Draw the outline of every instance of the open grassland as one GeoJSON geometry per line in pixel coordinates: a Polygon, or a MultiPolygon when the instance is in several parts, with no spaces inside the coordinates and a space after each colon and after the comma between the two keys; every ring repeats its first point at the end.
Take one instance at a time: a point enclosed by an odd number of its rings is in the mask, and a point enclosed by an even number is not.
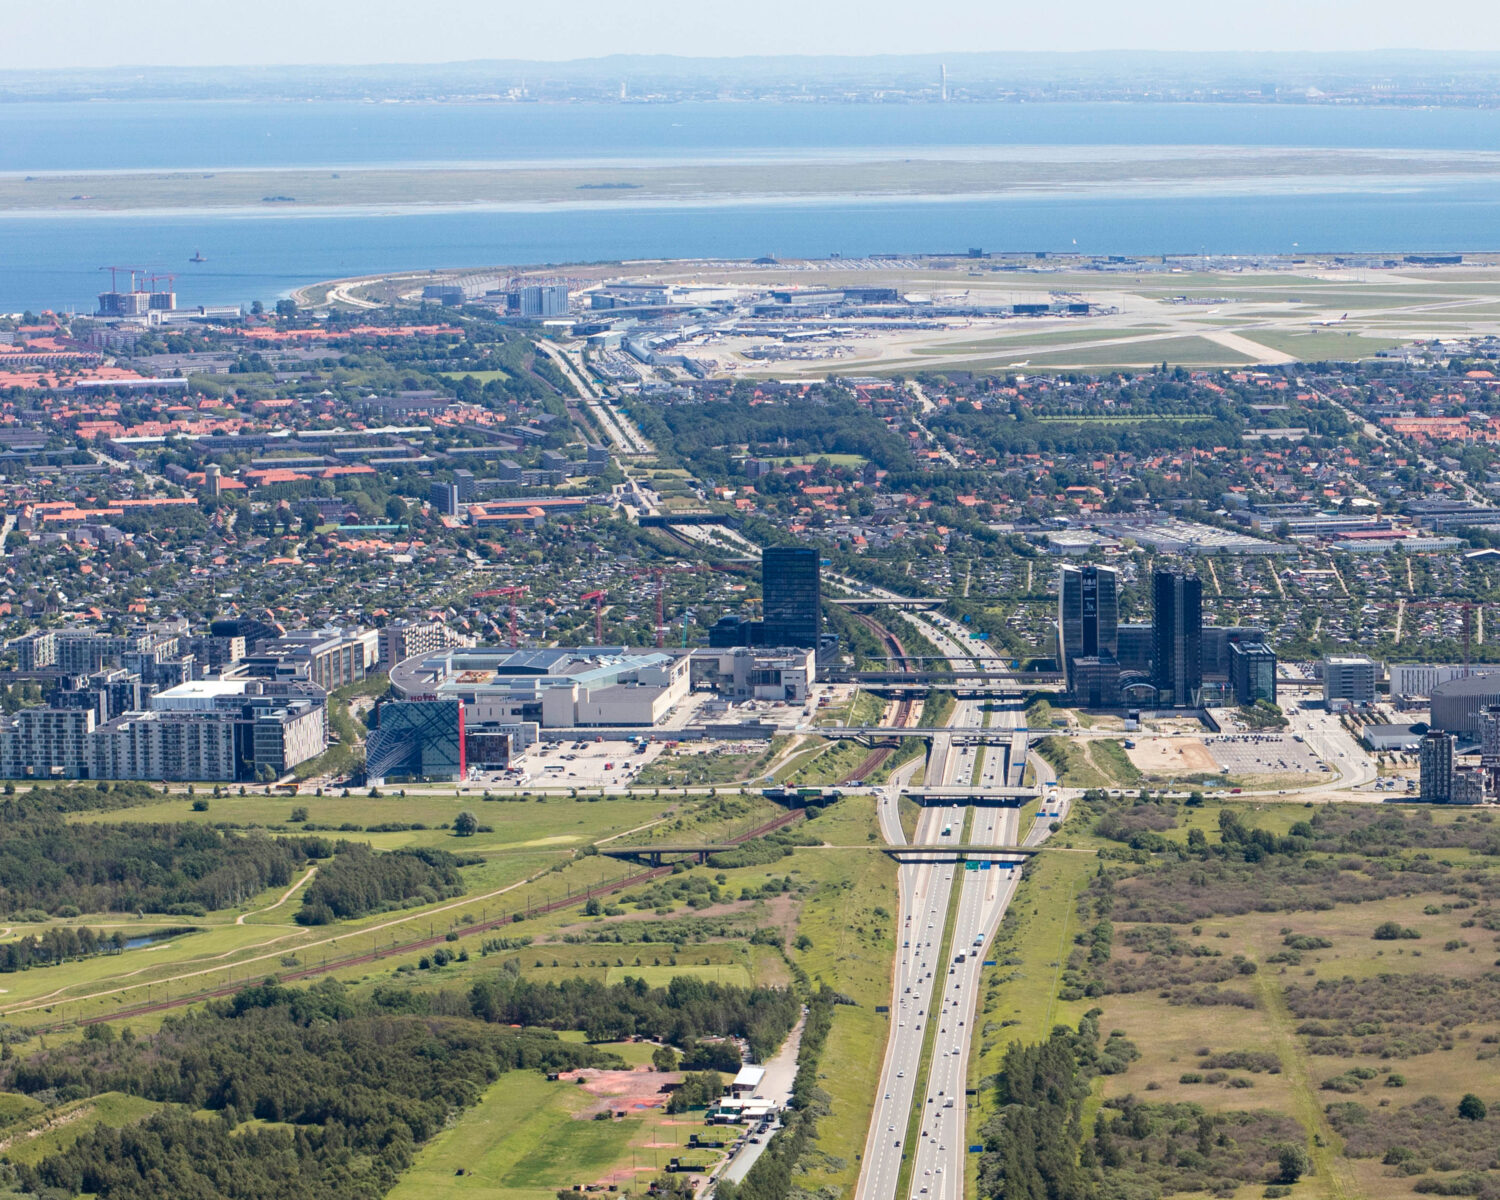
{"type": "MultiPolygon", "coordinates": [[[[594,1101],[584,1089],[570,1082],[549,1082],[538,1072],[514,1072],[495,1083],[476,1106],[422,1150],[415,1163],[389,1195],[390,1200],[423,1200],[443,1196],[505,1196],[528,1200],[554,1200],[557,1190],[578,1183],[591,1183],[614,1168],[623,1156],[628,1160],[631,1144],[642,1140],[649,1123],[639,1116],[609,1121],[584,1120],[577,1115],[594,1101]]],[[[652,1165],[648,1151],[644,1164],[652,1165]]]]}
{"type": "MultiPolygon", "coordinates": [[[[43,1025],[113,1014],[140,1004],[191,995],[276,973],[333,965],[335,975],[352,980],[403,965],[416,967],[431,949],[392,950],[419,939],[455,936],[476,951],[484,936],[472,935],[474,926],[509,917],[531,937],[576,919],[578,908],[568,907],[544,916],[529,916],[544,905],[573,898],[581,909],[586,889],[601,890],[645,868],[599,855],[574,855],[575,848],[611,834],[628,834],[632,845],[665,839],[723,840],[781,811],[758,797],[741,799],[693,797],[669,803],[657,799],[533,801],[476,806],[486,816],[495,813],[496,833],[461,840],[442,833],[444,848],[481,854],[481,863],[463,869],[466,894],[460,898],[330,925],[306,927],[295,924],[296,900],[266,912],[280,897],[273,888],[242,908],[215,913],[205,918],[136,920],[119,915],[84,915],[77,923],[120,927],[131,937],[163,926],[192,924],[201,930],[153,946],[0,977],[0,1019],[43,1025]],[[375,963],[356,961],[373,953],[382,955],[375,963]],[[570,834],[547,833],[558,828],[575,830],[570,834]]],[[[120,820],[162,818],[155,805],[110,814],[120,820]]],[[[286,809],[284,800],[245,797],[244,802],[286,809]]],[[[177,818],[187,802],[163,801],[177,818]]],[[[413,798],[417,813],[440,801],[413,798]]],[[[667,898],[668,912],[680,907],[683,897],[667,898]]],[[[366,841],[370,835],[349,834],[354,841],[366,841]]]]}
{"type": "MultiPolygon", "coordinates": [[[[1313,1168],[1295,1195],[1333,1200],[1409,1200],[1421,1191],[1469,1195],[1493,1184],[1494,1136],[1457,1117],[1458,1100],[1468,1092],[1492,1098],[1500,1059],[1500,978],[1494,902],[1500,895],[1493,813],[1212,801],[1194,807],[1092,800],[1080,807],[1080,825],[1099,815],[1108,840],[1082,834],[1080,844],[1101,848],[1113,879],[1107,886],[1094,878],[1097,860],[1077,883],[1082,896],[1053,994],[1063,1012],[1096,1005],[1101,1029],[1121,1031],[1139,1052],[1125,1070],[1099,1076],[1085,1121],[1139,1104],[1182,1104],[1232,1124],[1261,1109],[1293,1118],[1303,1129],[1313,1168]],[[1288,844],[1255,863],[1238,857],[1232,825],[1262,831],[1288,844]],[[1121,850],[1124,840],[1150,847],[1153,838],[1190,856],[1121,850]],[[1339,848],[1351,830],[1357,852],[1339,848]],[[1480,1173],[1464,1185],[1461,1171],[1480,1173]]],[[[1066,857],[1047,854],[1032,870],[1056,872],[1066,857]]],[[[1021,904],[1019,921],[1040,918],[1021,904]]]]}
{"type": "MultiPolygon", "coordinates": [[[[890,1002],[892,966],[895,952],[896,866],[885,854],[851,850],[804,852],[794,858],[799,883],[812,885],[796,922],[796,936],[810,943],[791,956],[815,987],[824,982],[855,1002],[837,1006],[819,1069],[818,1086],[829,1095],[829,1113],[818,1123],[818,1148],[825,1154],[799,1184],[812,1193],[823,1186],[843,1191],[854,1184],[873,1106],[888,1032],[888,1017],[874,1013],[874,1006],[890,1002]]],[[[833,805],[813,826],[831,818],[838,823],[821,835],[834,844],[855,844],[879,837],[872,803],[866,797],[848,797],[833,805]]]]}

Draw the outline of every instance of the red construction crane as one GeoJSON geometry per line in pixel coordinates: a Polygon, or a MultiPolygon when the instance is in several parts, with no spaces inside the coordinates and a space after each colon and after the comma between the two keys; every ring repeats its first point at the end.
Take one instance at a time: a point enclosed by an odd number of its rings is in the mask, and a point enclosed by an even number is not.
{"type": "Polygon", "coordinates": [[[584,594],[579,597],[580,602],[593,602],[595,606],[595,646],[603,646],[602,627],[602,606],[606,593],[603,589],[592,591],[584,594]]]}
{"type": "Polygon", "coordinates": [[[1405,606],[1407,610],[1425,608],[1450,609],[1456,605],[1462,612],[1463,674],[1469,676],[1471,668],[1471,653],[1472,619],[1475,606],[1473,602],[1466,600],[1458,601],[1442,600],[1408,601],[1405,606]]]}
{"type": "Polygon", "coordinates": [[[524,585],[519,586],[488,589],[476,592],[471,595],[472,600],[497,597],[509,598],[509,630],[511,645],[513,649],[518,647],[518,631],[516,601],[517,597],[526,594],[528,588],[524,585]]]}

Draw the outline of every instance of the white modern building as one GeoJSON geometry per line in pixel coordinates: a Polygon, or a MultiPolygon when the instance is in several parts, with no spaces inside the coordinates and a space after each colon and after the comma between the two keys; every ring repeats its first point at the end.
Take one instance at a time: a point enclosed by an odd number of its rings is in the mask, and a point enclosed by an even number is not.
{"type": "Polygon", "coordinates": [[[1375,662],[1367,658],[1350,656],[1329,657],[1323,661],[1323,692],[1325,704],[1341,701],[1353,706],[1367,706],[1375,703],[1377,670],[1375,662]]]}
{"type": "Polygon", "coordinates": [[[661,723],[690,690],[690,659],[661,651],[612,646],[532,649],[456,648],[408,659],[391,667],[391,685],[398,698],[408,700],[456,699],[465,704],[466,722],[475,725],[501,725],[532,721],[544,728],[654,726],[661,723]]]}

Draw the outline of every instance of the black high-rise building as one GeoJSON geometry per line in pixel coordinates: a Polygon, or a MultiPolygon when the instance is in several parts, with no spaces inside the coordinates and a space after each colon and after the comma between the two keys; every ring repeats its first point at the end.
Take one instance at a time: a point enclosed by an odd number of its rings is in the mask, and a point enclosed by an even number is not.
{"type": "Polygon", "coordinates": [[[821,629],[820,556],[813,547],[771,547],[762,552],[763,621],[759,639],[761,644],[772,647],[818,648],[821,629]]]}
{"type": "Polygon", "coordinates": [[[1153,652],[1152,681],[1158,692],[1158,703],[1164,707],[1189,707],[1196,703],[1202,684],[1202,641],[1201,580],[1176,572],[1159,570],[1153,573],[1153,652]]]}
{"type": "Polygon", "coordinates": [[[1059,654],[1070,690],[1074,688],[1074,660],[1095,659],[1114,662],[1118,655],[1118,581],[1116,572],[1112,568],[1089,565],[1081,568],[1065,566],[1060,569],[1058,628],[1059,654]]]}

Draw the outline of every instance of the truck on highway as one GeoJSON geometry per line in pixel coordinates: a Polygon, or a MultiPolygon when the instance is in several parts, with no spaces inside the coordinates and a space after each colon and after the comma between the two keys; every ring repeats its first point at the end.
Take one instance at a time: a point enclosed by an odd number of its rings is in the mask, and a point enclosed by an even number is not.
{"type": "Polygon", "coordinates": [[[966,960],[966,951],[960,951],[955,957],[955,963],[960,964],[964,963],[966,960]]]}

